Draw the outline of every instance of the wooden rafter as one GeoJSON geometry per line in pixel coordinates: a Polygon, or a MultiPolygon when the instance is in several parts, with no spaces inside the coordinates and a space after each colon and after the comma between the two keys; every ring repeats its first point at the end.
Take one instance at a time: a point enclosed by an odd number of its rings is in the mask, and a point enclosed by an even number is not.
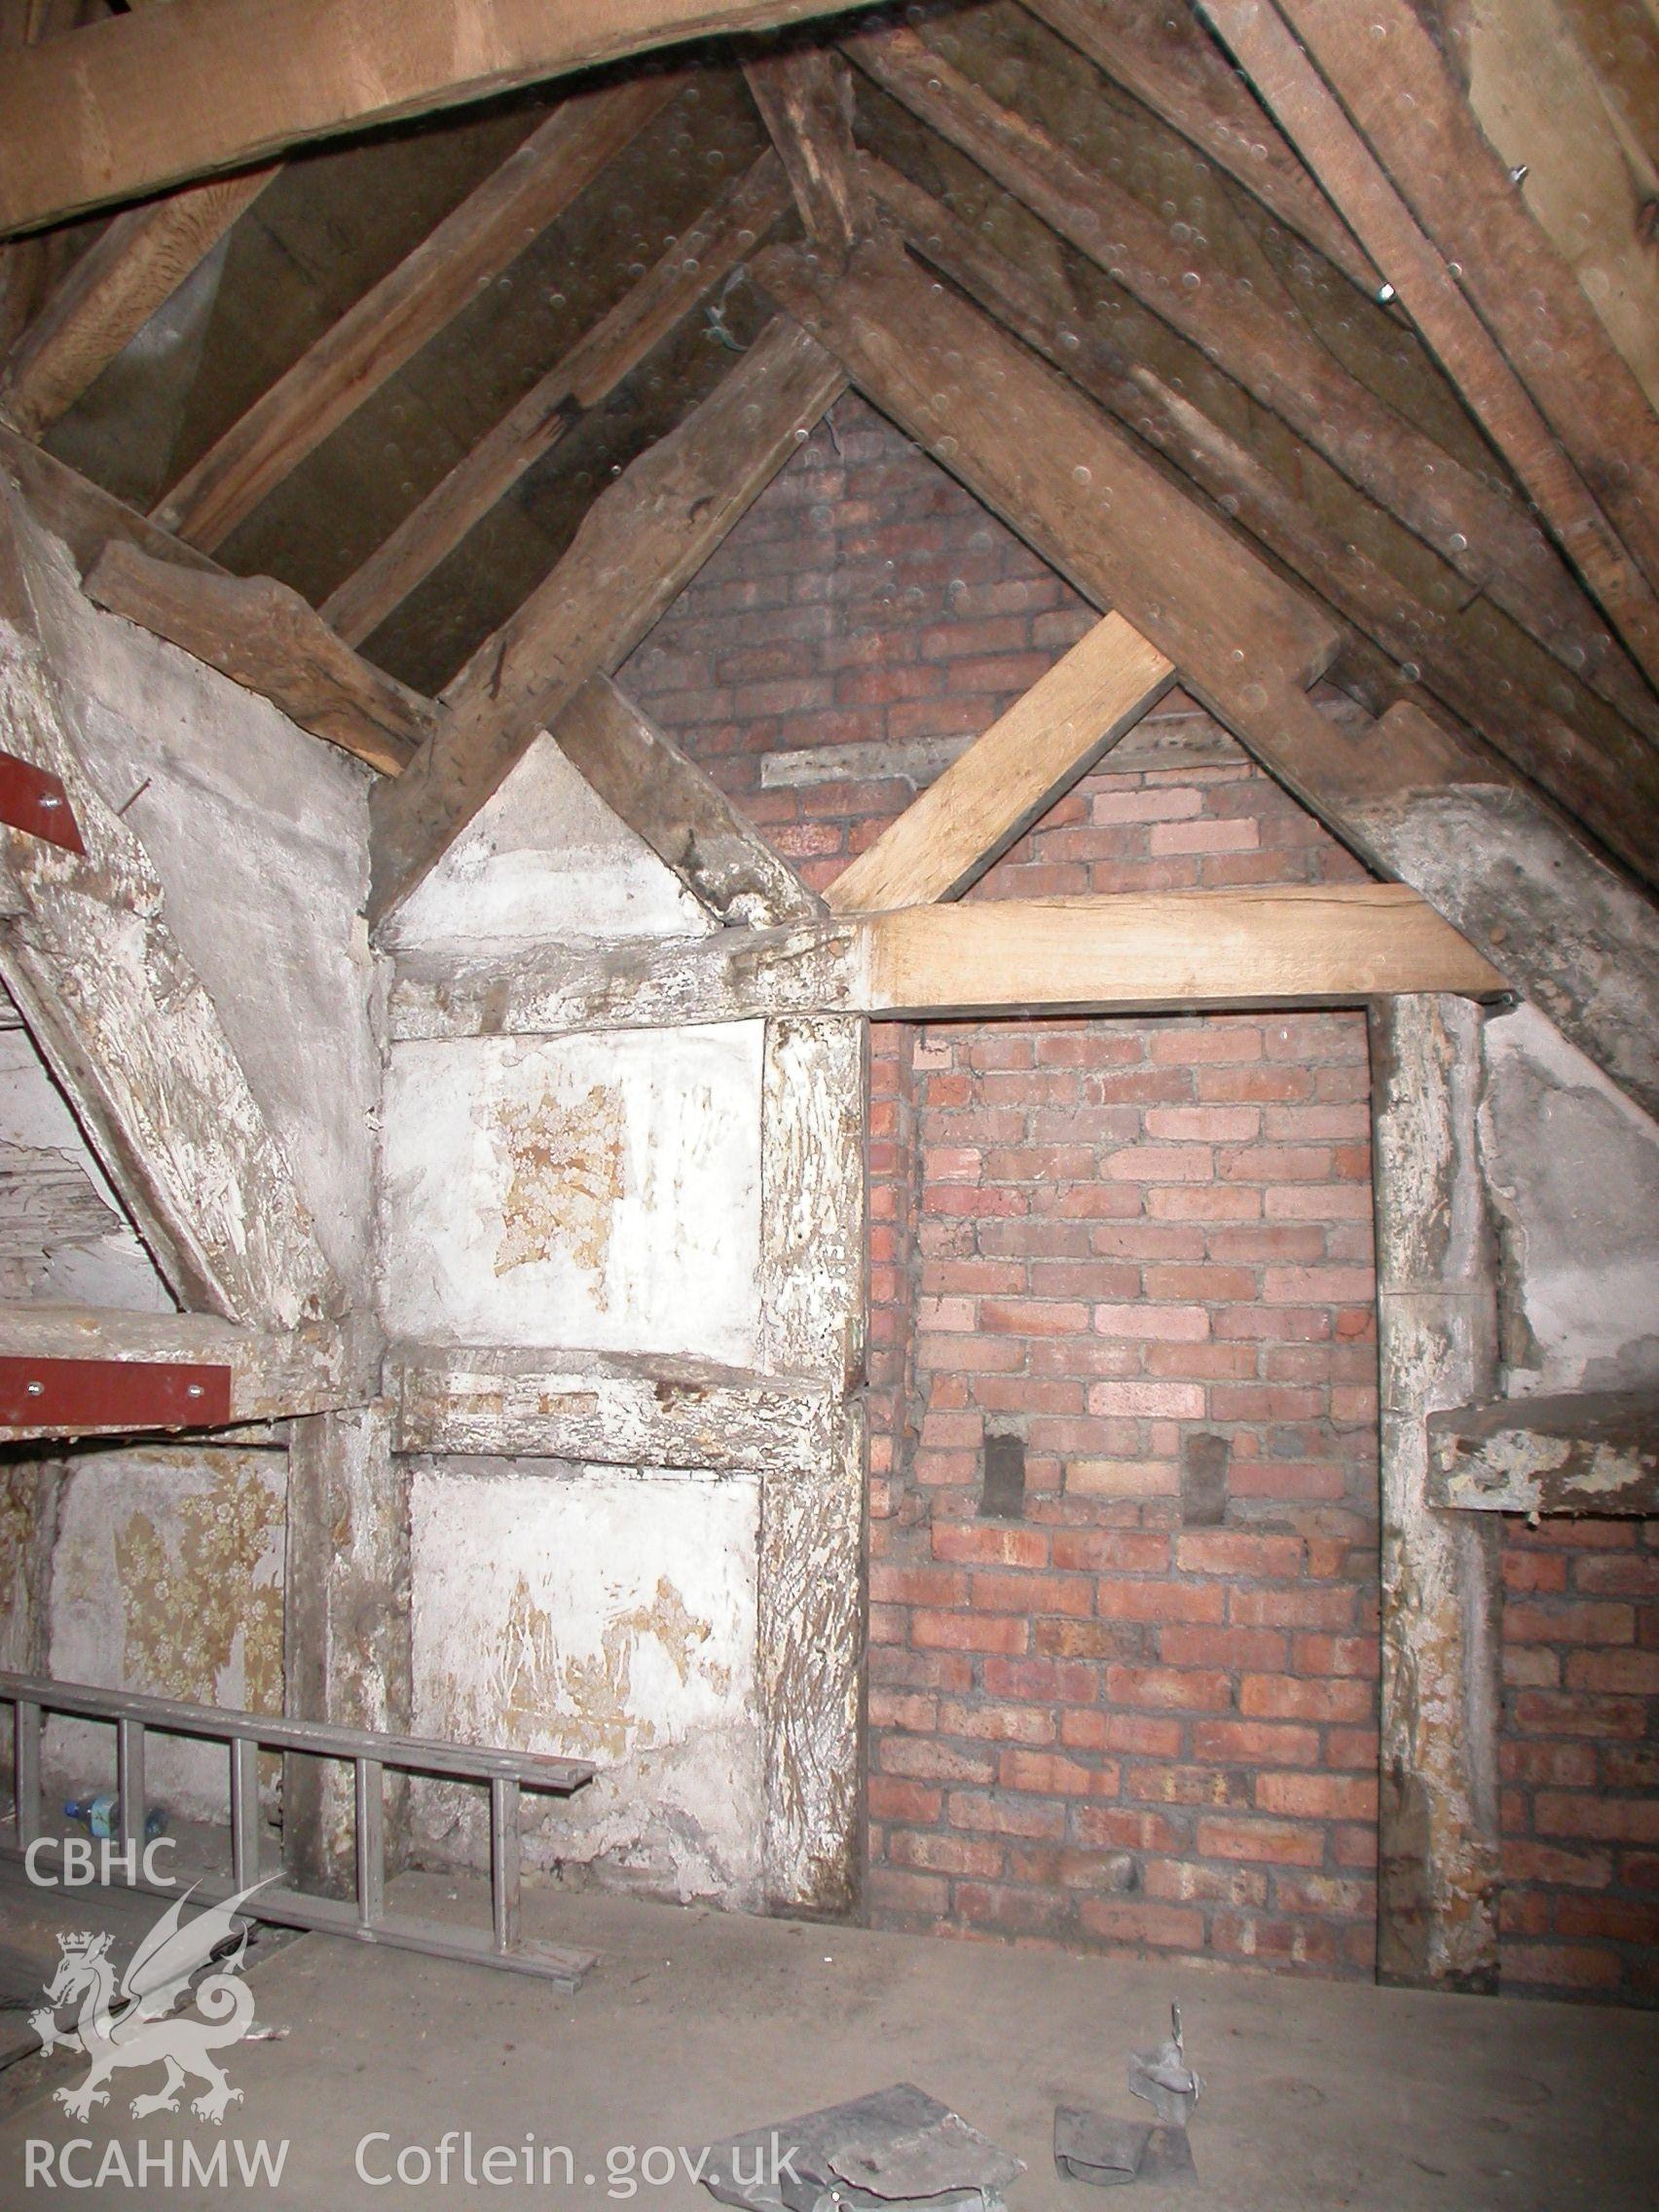
{"type": "Polygon", "coordinates": [[[436,706],[358,657],[298,594],[272,578],[195,573],[117,539],[107,545],[85,578],[84,588],[94,604],[144,627],[272,701],[294,722],[387,775],[397,775],[440,722],[436,706]]]}
{"type": "Polygon", "coordinates": [[[1659,588],[1659,429],[1644,396],[1570,272],[1528,211],[1410,0],[1379,0],[1359,11],[1346,0],[1278,0],[1282,13],[1437,249],[1459,271],[1457,280],[1653,587],[1659,588]]]}
{"type": "Polygon", "coordinates": [[[155,520],[203,549],[214,550],[283,478],[476,296],[477,287],[507,265],[675,95],[679,82],[665,75],[648,75],[575,96],[561,105],[424,240],[335,323],[196,463],[152,511],[155,520]]]}
{"type": "Polygon", "coordinates": [[[1103,618],[893,822],[872,846],[850,863],[827,892],[827,904],[837,913],[889,909],[955,898],[991,866],[1022,830],[1041,818],[1175,682],[1173,664],[1115,612],[1103,618]]]}
{"type": "Polygon", "coordinates": [[[195,572],[227,573],[211,557],[189,545],[0,421],[0,469],[21,491],[32,515],[66,545],[83,573],[112,538],[132,543],[157,560],[169,561],[195,572]]]}
{"type": "Polygon", "coordinates": [[[1509,673],[1358,550],[1246,448],[1143,362],[1126,360],[1098,323],[1050,278],[1013,262],[933,198],[879,161],[868,167],[872,194],[917,252],[1137,434],[1325,600],[1400,669],[1413,669],[1434,695],[1507,760],[1557,799],[1609,849],[1649,881],[1659,867],[1645,820],[1659,808],[1659,767],[1650,745],[1616,723],[1605,748],[1592,744],[1545,704],[1519,690],[1509,673]]]}
{"type": "Polygon", "coordinates": [[[1544,536],[1520,507],[1481,480],[1346,371],[1297,314],[1286,294],[1275,301],[1234,275],[1192,240],[1177,247],[1163,222],[1105,174],[1090,167],[1023,116],[1002,107],[909,30],[865,34],[846,43],[852,58],[909,112],[963,152],[1025,206],[1276,415],[1337,468],[1571,668],[1593,671],[1601,683],[1617,677],[1604,625],[1544,536]]]}
{"type": "Polygon", "coordinates": [[[1102,609],[1115,608],[1159,648],[1238,734],[1279,719],[1284,699],[1304,700],[1305,687],[1326,670],[1339,642],[1336,626],[1298,592],[1281,582],[1135,453],[1086,398],[996,330],[986,317],[936,288],[889,240],[862,245],[847,276],[836,278],[798,253],[773,247],[756,262],[757,279],[838,353],[863,390],[957,474],[970,467],[972,488],[1102,609]]]}
{"type": "Polygon", "coordinates": [[[853,137],[853,91],[845,60],[830,48],[804,45],[790,45],[744,62],[746,80],[785,167],[808,236],[844,258],[868,225],[853,137]]]}
{"type": "Polygon", "coordinates": [[[1568,266],[1652,405],[1659,408],[1659,276],[1647,210],[1659,196],[1659,128],[1643,136],[1631,126],[1622,91],[1651,77],[1659,58],[1659,27],[1626,8],[1624,62],[1609,82],[1601,78],[1575,33],[1571,0],[1474,0],[1462,23],[1469,104],[1483,132],[1510,170],[1522,170],[1521,198],[1568,266]]]}
{"type": "Polygon", "coordinates": [[[581,686],[551,727],[560,749],[610,809],[649,846],[716,920],[763,928],[811,917],[823,911],[822,903],[731,803],[716,783],[604,676],[595,676],[581,686]]]}
{"type": "Polygon", "coordinates": [[[694,304],[730,275],[786,210],[791,194],[776,155],[765,152],[747,173],[726,189],[694,227],[677,239],[645,276],[490,431],[321,606],[320,613],[351,644],[360,644],[462,539],[531,466],[606,399],[694,304]]]}
{"type": "Polygon", "coordinates": [[[437,1039],[481,1034],[522,1035],[848,1014],[905,1019],[952,1019],[1001,1014],[1088,1014],[1362,1003],[1375,995],[1434,989],[1486,997],[1503,990],[1499,973],[1414,893],[1396,884],[1026,900],[977,900],[824,920],[774,932],[719,932],[704,940],[490,959],[415,955],[399,963],[390,1013],[394,1037],[437,1039]]]}
{"type": "Polygon", "coordinates": [[[594,503],[562,560],[522,608],[475,653],[444,695],[450,718],[403,777],[377,788],[371,799],[372,918],[384,918],[422,880],[535,740],[591,675],[613,673],[809,432],[845,385],[840,368],[799,329],[780,318],[755,343],[713,393],[675,430],[639,458],[594,503]]]}
{"type": "Polygon", "coordinates": [[[1529,391],[1392,182],[1279,15],[1264,0],[1198,0],[1200,5],[1387,274],[1409,313],[1459,391],[1548,521],[1554,535],[1649,677],[1659,681],[1659,603],[1529,391]]]}
{"type": "Polygon", "coordinates": [[[0,371],[0,410],[26,435],[38,436],[53,425],[207,255],[278,172],[273,165],[232,177],[210,181],[119,214],[63,276],[10,351],[0,371]]]}
{"type": "Polygon", "coordinates": [[[86,208],[136,199],[180,183],[266,159],[286,147],[384,122],[463,104],[658,47],[721,32],[759,30],[850,11],[865,0],[427,0],[413,8],[407,0],[172,0],[170,5],[109,19],[13,58],[0,81],[0,236],[54,223],[86,208]]]}
{"type": "Polygon", "coordinates": [[[1368,293],[1375,295],[1382,282],[1369,258],[1286,141],[1185,6],[1165,0],[1021,0],[1024,7],[1212,160],[1273,214],[1368,293]]]}
{"type": "Polygon", "coordinates": [[[883,242],[862,245],[842,277],[774,248],[758,260],[756,276],[842,360],[856,385],[1100,608],[1115,607],[1175,662],[1183,681],[1322,822],[1383,873],[1411,881],[1460,928],[1501,946],[1509,975],[1547,1003],[1558,1025],[1641,1103],[1659,1102],[1650,1043],[1659,998],[1651,958],[1652,907],[1527,797],[1501,768],[1403,702],[1379,719],[1338,728],[1300,689],[1339,640],[1329,621],[1122,441],[1092,403],[977,310],[940,290],[883,242]]]}

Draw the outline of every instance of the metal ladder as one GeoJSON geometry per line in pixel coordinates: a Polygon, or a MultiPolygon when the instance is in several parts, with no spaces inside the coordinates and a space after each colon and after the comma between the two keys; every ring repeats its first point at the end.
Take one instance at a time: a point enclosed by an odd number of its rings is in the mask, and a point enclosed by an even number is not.
{"type": "Polygon", "coordinates": [[[41,1749],[46,1714],[113,1722],[116,1728],[119,1840],[127,1885],[161,1896],[172,1891],[143,1874],[146,1816],[145,1752],[147,1732],[222,1742],[228,1752],[232,1881],[199,1880],[194,1896],[210,1903],[260,1885],[239,1909],[259,1920],[546,1978],[574,1991],[597,1960],[592,1952],[522,1940],[520,1797],[524,1788],[569,1797],[592,1780],[596,1769],[586,1761],[387,1735],[0,1672],[0,1702],[11,1702],[15,1715],[16,1836],[0,1853],[20,1860],[46,1833],[42,1824],[41,1749]],[[488,1933],[387,1911],[383,1776],[387,1769],[487,1784],[490,1795],[492,1925],[488,1933]],[[257,1760],[261,1749],[351,1761],[354,1772],[354,1897],[350,1899],[321,1897],[276,1879],[262,1882],[257,1760]]]}

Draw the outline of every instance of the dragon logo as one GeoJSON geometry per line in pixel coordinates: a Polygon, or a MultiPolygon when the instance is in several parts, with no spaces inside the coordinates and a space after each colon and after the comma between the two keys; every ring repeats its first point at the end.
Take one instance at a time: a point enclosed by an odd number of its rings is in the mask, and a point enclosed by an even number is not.
{"type": "Polygon", "coordinates": [[[191,2107],[200,2118],[221,2124],[228,2106],[242,2100],[211,2054],[240,2041],[253,2028],[254,1997],[239,1976],[243,1964],[247,1927],[234,1915],[260,1883],[181,1923],[190,1891],[176,1898],[140,1942],[117,1988],[108,1934],[77,1933],[57,1937],[61,1958],[45,1993],[47,2005],[30,2016],[44,2051],[80,2048],[92,2062],[80,2085],[56,2089],[55,2098],[75,2120],[85,2122],[93,2107],[108,2103],[108,2081],[118,2070],[162,2065],[166,2075],[160,2090],[131,2099],[133,2117],[179,2111],[178,2095],[188,2077],[205,2085],[191,2107]],[[61,2033],[55,2014],[80,2000],[76,2028],[61,2033]],[[181,1998],[189,1998],[203,2016],[170,2015],[181,1998]],[[191,1993],[192,1978],[208,1966],[208,1972],[191,1993]]]}

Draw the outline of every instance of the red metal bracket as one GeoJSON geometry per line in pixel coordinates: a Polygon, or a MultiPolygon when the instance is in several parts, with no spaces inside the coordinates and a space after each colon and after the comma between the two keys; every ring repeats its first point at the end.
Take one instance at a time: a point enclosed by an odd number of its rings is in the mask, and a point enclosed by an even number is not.
{"type": "Polygon", "coordinates": [[[6,752],[0,752],[0,822],[78,854],[84,854],[85,847],[60,778],[6,752]]]}
{"type": "Polygon", "coordinates": [[[0,1356],[0,1427],[42,1428],[73,1435],[101,1430],[117,1431],[225,1425],[231,1420],[232,1369],[228,1366],[117,1360],[0,1356]]]}

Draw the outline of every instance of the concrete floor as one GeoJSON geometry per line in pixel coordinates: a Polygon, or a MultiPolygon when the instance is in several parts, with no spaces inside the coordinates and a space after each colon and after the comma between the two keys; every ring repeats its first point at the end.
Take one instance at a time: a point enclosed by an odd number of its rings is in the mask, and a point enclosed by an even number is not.
{"type": "MultiPolygon", "coordinates": [[[[226,2071],[244,2093],[221,2132],[228,2142],[288,2144],[281,2187],[169,2188],[108,2186],[69,2199],[177,2207],[262,2203],[337,2212],[397,2205],[631,2204],[643,2212],[689,2212],[715,2201],[685,2177],[653,2187],[668,2152],[908,2079],[946,2101],[1030,2167],[1010,2193],[1011,2212],[1122,2201],[1135,2212],[1298,2212],[1313,2207],[1617,2212],[1659,2204],[1659,2014],[1438,1997],[1225,1970],[1120,1962],[749,1919],[579,1893],[532,1891],[526,1933],[599,1948],[603,1963],[575,1997],[527,1979],[314,1936],[276,1947],[250,1971],[259,2025],[288,2033],[229,2051],[226,2071]],[[1192,2132],[1198,2186],[1150,2188],[1111,2200],[1055,2178],[1049,2147],[1054,2103],[1085,2102],[1135,2118],[1124,2082],[1126,2050],[1163,2036],[1171,1997],[1183,2007],[1190,2057],[1207,2083],[1192,2132]],[[375,2186],[356,2171],[359,2139],[368,2172],[384,2176],[404,2146],[435,2146],[447,2129],[471,2130],[475,2166],[490,2145],[570,2147],[575,2183],[541,2185],[375,2186]]],[[[66,2200],[63,2189],[24,2188],[26,2143],[92,2138],[71,2172],[92,2172],[113,2135],[135,2174],[138,2147],[211,2150],[221,2131],[189,2117],[129,2120],[126,2099],[159,2079],[130,2073],[90,2125],[76,2125],[50,2098],[82,2069],[33,2058],[4,2076],[10,2108],[0,2122],[0,2205],[66,2200]]],[[[397,1884],[399,1905],[434,1916],[484,1916],[479,1894],[423,1875],[397,1884]]]]}

